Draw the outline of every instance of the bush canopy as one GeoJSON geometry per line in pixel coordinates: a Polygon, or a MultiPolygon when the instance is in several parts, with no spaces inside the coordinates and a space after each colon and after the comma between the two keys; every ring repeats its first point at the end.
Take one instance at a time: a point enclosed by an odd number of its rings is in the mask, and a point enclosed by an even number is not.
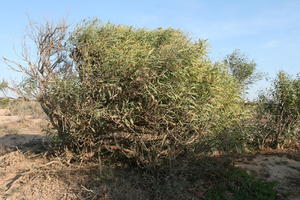
{"type": "Polygon", "coordinates": [[[60,29],[54,26],[49,26],[39,29],[38,40],[44,42],[44,45],[37,44],[41,62],[26,72],[28,81],[35,84],[36,96],[50,120],[60,140],[71,149],[78,153],[87,152],[104,155],[111,155],[132,160],[140,165],[151,165],[159,163],[165,159],[170,160],[185,152],[200,152],[212,150],[215,144],[209,142],[213,138],[222,138],[222,134],[229,134],[226,130],[246,119],[249,115],[240,96],[241,92],[236,78],[229,74],[225,65],[212,63],[207,56],[206,41],[202,40],[194,41],[181,31],[170,28],[160,28],[152,30],[92,21],[82,23],[68,36],[65,28],[60,29]]]}

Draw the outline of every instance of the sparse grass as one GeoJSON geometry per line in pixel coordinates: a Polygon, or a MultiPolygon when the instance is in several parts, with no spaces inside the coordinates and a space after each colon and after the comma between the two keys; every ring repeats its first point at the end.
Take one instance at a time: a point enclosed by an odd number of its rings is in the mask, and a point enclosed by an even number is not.
{"type": "Polygon", "coordinates": [[[4,97],[0,98],[0,107],[1,109],[5,108],[9,105],[10,99],[8,98],[4,98],[6,97],[2,98],[4,97]]]}
{"type": "Polygon", "coordinates": [[[8,147],[0,145],[0,156],[4,155],[12,150],[8,147]]]}
{"type": "Polygon", "coordinates": [[[39,103],[34,101],[15,100],[9,103],[8,108],[10,112],[10,115],[17,115],[21,117],[21,121],[22,119],[24,120],[27,118],[25,117],[36,118],[40,118],[44,119],[45,117],[45,115],[39,103]]]}
{"type": "MultiPolygon", "coordinates": [[[[248,174],[244,171],[233,167],[231,159],[223,157],[191,157],[179,158],[172,163],[154,168],[142,169],[138,167],[130,166],[123,163],[113,162],[109,159],[96,162],[81,163],[64,161],[62,157],[49,157],[50,159],[34,164],[32,158],[37,158],[32,153],[26,154],[20,153],[11,156],[21,156],[25,155],[25,159],[17,159],[14,157],[10,158],[16,161],[15,166],[23,165],[28,168],[21,173],[22,179],[9,190],[9,198],[13,198],[22,194],[26,194],[31,195],[36,187],[44,194],[48,194],[55,191],[48,199],[55,199],[67,191],[71,197],[68,199],[115,199],[130,200],[134,199],[141,200],[182,200],[189,199],[212,200],[250,200],[254,199],[263,200],[279,200],[275,187],[275,183],[265,182],[253,176],[248,174]],[[13,187],[20,188],[14,191],[13,187]],[[19,187],[18,183],[25,185],[19,187]]],[[[32,199],[25,195],[24,198],[32,199]]]]}
{"type": "Polygon", "coordinates": [[[287,166],[290,168],[296,170],[300,172],[300,168],[299,167],[291,166],[287,166]]]}
{"type": "Polygon", "coordinates": [[[264,182],[263,180],[259,179],[252,175],[247,174],[246,172],[240,169],[233,168],[226,173],[223,177],[220,177],[221,182],[215,185],[209,189],[206,195],[206,200],[253,200],[251,199],[260,200],[279,200],[278,192],[276,191],[275,187],[277,183],[275,182],[264,182]]]}
{"type": "Polygon", "coordinates": [[[286,161],[278,161],[274,163],[277,165],[287,165],[289,163],[286,161]]]}
{"type": "Polygon", "coordinates": [[[11,128],[6,125],[0,125],[0,133],[5,134],[15,134],[19,133],[19,130],[14,128],[11,128]]]}
{"type": "Polygon", "coordinates": [[[9,127],[7,125],[0,125],[0,130],[5,130],[9,127]]]}
{"type": "MultiPolygon", "coordinates": [[[[1,171],[0,172],[0,178],[6,175],[6,173],[1,171]]],[[[1,189],[0,191],[1,193],[1,189]]]]}
{"type": "Polygon", "coordinates": [[[81,186],[85,187],[82,191],[84,197],[91,197],[89,199],[136,199],[146,199],[165,200],[174,199],[183,200],[188,199],[219,200],[250,200],[254,199],[261,200],[279,200],[278,194],[275,188],[276,183],[272,182],[265,182],[253,176],[248,174],[244,171],[233,167],[228,160],[217,160],[214,158],[203,158],[190,161],[184,160],[178,161],[178,163],[174,163],[172,167],[162,167],[149,170],[129,167],[120,167],[102,166],[91,170],[92,178],[81,186]]]}

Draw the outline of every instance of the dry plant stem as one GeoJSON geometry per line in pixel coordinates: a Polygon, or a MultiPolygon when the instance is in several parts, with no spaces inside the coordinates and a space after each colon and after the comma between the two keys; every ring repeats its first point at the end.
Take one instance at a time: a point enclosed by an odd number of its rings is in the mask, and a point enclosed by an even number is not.
{"type": "Polygon", "coordinates": [[[66,44],[67,34],[67,26],[63,21],[60,24],[54,25],[48,21],[46,24],[42,26],[31,23],[30,26],[31,33],[29,36],[36,46],[36,56],[32,58],[29,51],[29,46],[24,43],[21,58],[22,56],[23,63],[16,62],[7,58],[3,58],[3,61],[14,71],[22,73],[36,84],[30,91],[24,91],[24,89],[18,85],[8,86],[8,89],[12,90],[18,95],[27,99],[31,99],[40,102],[42,108],[48,117],[53,127],[59,128],[62,124],[61,120],[52,108],[45,97],[45,95],[48,91],[49,83],[59,77],[59,72],[63,70],[66,76],[72,73],[73,64],[69,57],[66,44]],[[32,61],[36,59],[36,62],[32,61]]]}
{"type": "Polygon", "coordinates": [[[5,194],[7,194],[9,192],[10,188],[12,188],[14,184],[15,183],[21,178],[26,175],[32,174],[36,172],[36,171],[48,166],[49,166],[56,163],[57,164],[59,164],[65,166],[59,161],[51,161],[47,163],[33,168],[34,169],[31,169],[25,172],[23,172],[19,174],[15,177],[7,184],[5,185],[7,186],[5,190],[5,194]]]}

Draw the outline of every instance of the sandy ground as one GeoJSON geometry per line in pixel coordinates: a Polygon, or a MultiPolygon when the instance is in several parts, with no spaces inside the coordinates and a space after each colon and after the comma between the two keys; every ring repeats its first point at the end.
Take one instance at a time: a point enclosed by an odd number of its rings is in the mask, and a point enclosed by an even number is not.
{"type": "Polygon", "coordinates": [[[38,139],[43,137],[42,133],[42,129],[46,127],[47,122],[46,124],[45,120],[39,119],[32,119],[31,116],[11,116],[9,115],[9,111],[6,109],[0,109],[0,146],[3,145],[11,147],[13,147],[27,143],[33,140],[34,139],[38,139]]]}
{"type": "Polygon", "coordinates": [[[71,184],[66,182],[62,179],[56,178],[63,174],[57,175],[57,174],[61,169],[60,162],[54,160],[50,161],[40,155],[38,157],[36,152],[32,153],[31,151],[36,151],[36,148],[41,148],[44,140],[46,140],[46,136],[42,134],[42,129],[46,127],[47,123],[45,120],[39,119],[34,119],[30,116],[10,116],[8,109],[0,109],[0,199],[11,200],[30,200],[41,199],[45,200],[62,199],[79,199],[67,190],[71,184]]]}
{"type": "MultiPolygon", "coordinates": [[[[33,119],[29,116],[10,116],[8,110],[0,109],[0,199],[7,200],[43,199],[47,200],[60,199],[80,199],[78,195],[80,190],[88,190],[77,183],[82,183],[77,173],[86,174],[81,172],[73,167],[69,169],[64,166],[57,160],[48,160],[40,156],[36,156],[17,149],[31,142],[31,149],[34,145],[33,141],[37,140],[40,142],[46,138],[42,133],[42,129],[46,126],[46,122],[41,119],[33,119]]],[[[256,155],[240,158],[235,161],[235,165],[257,175],[261,178],[268,181],[277,181],[279,190],[292,194],[289,198],[291,200],[300,200],[300,153],[288,153],[284,154],[272,154],[256,155]]]]}
{"type": "Polygon", "coordinates": [[[300,200],[300,153],[292,152],[294,153],[282,154],[284,153],[270,154],[266,154],[258,155],[251,157],[247,159],[241,159],[236,162],[236,166],[244,169],[251,173],[258,175],[261,178],[268,181],[274,181],[278,183],[278,189],[283,192],[287,193],[292,195],[287,199],[294,200],[300,200]]]}

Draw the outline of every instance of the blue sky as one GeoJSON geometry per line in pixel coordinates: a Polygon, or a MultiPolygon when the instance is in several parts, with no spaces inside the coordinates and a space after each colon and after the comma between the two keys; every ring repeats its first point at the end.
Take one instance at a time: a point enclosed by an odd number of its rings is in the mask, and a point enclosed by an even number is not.
{"type": "MultiPolygon", "coordinates": [[[[194,0],[153,0],[149,1],[137,0],[112,0],[108,1],[94,0],[25,0],[6,0],[1,2],[0,11],[0,57],[4,56],[18,60],[16,54],[20,48],[29,18],[36,22],[43,22],[47,20],[57,21],[65,17],[68,23],[74,25],[84,19],[91,19],[96,17],[104,21],[110,21],[117,24],[123,24],[149,28],[164,27],[172,27],[181,29],[194,38],[207,39],[209,44],[209,54],[213,60],[220,60],[235,49],[239,49],[250,58],[256,61],[258,72],[266,73],[273,78],[278,71],[283,70],[293,75],[297,74],[300,70],[298,62],[300,55],[300,0],[194,0]]],[[[0,62],[0,79],[18,79],[19,75],[13,74],[0,62]]],[[[253,99],[258,90],[265,88],[269,83],[265,81],[260,81],[250,89],[249,97],[253,99]]]]}

